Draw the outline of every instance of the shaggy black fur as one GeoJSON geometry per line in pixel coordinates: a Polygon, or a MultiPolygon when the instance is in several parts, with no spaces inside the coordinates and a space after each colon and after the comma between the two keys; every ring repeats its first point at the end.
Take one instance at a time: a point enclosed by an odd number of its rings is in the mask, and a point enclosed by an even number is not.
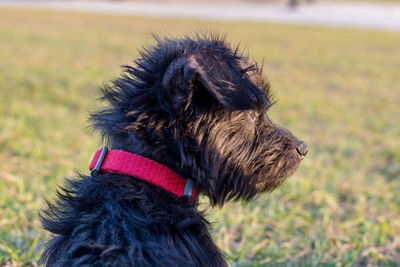
{"type": "MultiPolygon", "coordinates": [[[[262,78],[260,69],[240,54],[237,49],[232,50],[224,40],[218,37],[196,37],[192,38],[157,40],[157,44],[152,48],[143,52],[134,67],[126,66],[123,76],[103,89],[104,99],[109,104],[106,109],[92,115],[94,128],[100,131],[111,149],[120,149],[145,156],[163,164],[186,178],[194,179],[201,194],[208,196],[212,205],[221,205],[228,200],[249,200],[260,193],[273,190],[296,169],[306,151],[297,147],[302,143],[288,131],[273,124],[265,113],[271,105],[268,85],[262,78]]],[[[44,228],[54,234],[42,256],[42,262],[46,262],[48,266],[176,266],[227,266],[224,258],[210,236],[208,223],[187,197],[178,198],[152,185],[128,176],[115,174],[99,174],[94,177],[83,176],[69,182],[68,186],[59,193],[59,200],[41,213],[44,228]]]]}

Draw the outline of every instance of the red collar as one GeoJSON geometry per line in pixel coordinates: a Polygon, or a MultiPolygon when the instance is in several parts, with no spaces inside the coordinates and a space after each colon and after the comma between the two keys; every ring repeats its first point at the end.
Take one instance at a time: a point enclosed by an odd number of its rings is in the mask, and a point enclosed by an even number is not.
{"type": "Polygon", "coordinates": [[[193,180],[189,179],[185,179],[167,167],[157,162],[139,155],[121,150],[110,150],[106,147],[104,147],[97,151],[94,156],[89,168],[93,176],[99,172],[125,174],[143,180],[179,197],[186,196],[190,196],[193,203],[195,202],[197,188],[196,187],[193,180]]]}

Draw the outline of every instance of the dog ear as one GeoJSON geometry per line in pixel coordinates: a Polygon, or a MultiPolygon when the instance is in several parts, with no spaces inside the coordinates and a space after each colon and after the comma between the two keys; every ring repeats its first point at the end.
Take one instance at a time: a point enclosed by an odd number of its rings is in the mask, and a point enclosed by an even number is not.
{"type": "Polygon", "coordinates": [[[235,83],[229,82],[222,78],[215,78],[213,74],[206,72],[193,55],[189,57],[182,57],[175,60],[169,65],[164,75],[162,83],[163,88],[162,93],[163,98],[170,104],[172,110],[167,109],[168,112],[178,114],[182,111],[187,109],[191,102],[194,94],[196,90],[205,90],[224,107],[230,110],[245,110],[260,106],[265,105],[267,100],[265,95],[258,87],[251,83],[239,82],[240,89],[235,87],[236,82],[239,78],[235,77],[235,83]]]}

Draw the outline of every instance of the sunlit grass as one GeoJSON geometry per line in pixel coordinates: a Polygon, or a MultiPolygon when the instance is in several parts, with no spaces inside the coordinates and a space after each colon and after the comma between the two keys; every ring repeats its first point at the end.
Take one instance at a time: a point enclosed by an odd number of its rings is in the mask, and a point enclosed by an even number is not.
{"type": "Polygon", "coordinates": [[[100,146],[99,139],[88,127],[87,114],[97,108],[98,86],[121,73],[119,65],[128,64],[138,55],[137,48],[154,43],[150,33],[177,36],[194,29],[201,30],[214,29],[227,34],[230,41],[238,43],[258,61],[264,60],[265,73],[271,82],[278,102],[271,110],[270,117],[291,130],[310,145],[311,150],[296,174],[281,188],[247,205],[237,203],[209,211],[209,218],[213,223],[213,236],[233,266],[298,265],[306,266],[327,265],[349,266],[370,264],[391,266],[400,264],[400,55],[400,34],[372,31],[317,28],[248,23],[207,23],[189,20],[169,20],[0,9],[0,264],[36,265],[48,234],[41,229],[37,214],[38,209],[44,206],[43,197],[54,198],[56,184],[62,184],[65,177],[74,177],[75,171],[86,172],[93,152],[100,146]]]}

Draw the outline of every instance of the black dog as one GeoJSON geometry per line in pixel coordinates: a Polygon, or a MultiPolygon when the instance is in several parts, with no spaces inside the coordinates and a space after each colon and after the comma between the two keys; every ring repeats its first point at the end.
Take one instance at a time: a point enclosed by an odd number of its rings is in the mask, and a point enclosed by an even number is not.
{"type": "MultiPolygon", "coordinates": [[[[104,99],[109,104],[106,109],[92,115],[93,125],[103,136],[111,148],[137,154],[160,163],[186,179],[194,181],[197,191],[209,197],[211,205],[222,205],[228,200],[243,200],[248,201],[260,193],[273,190],[295,171],[307,151],[307,146],[288,131],[276,125],[267,117],[266,112],[271,105],[269,85],[263,80],[258,65],[252,64],[235,49],[231,49],[224,40],[218,37],[201,37],[197,37],[174,40],[157,40],[156,46],[143,52],[134,67],[125,66],[125,74],[103,90],[104,99]]],[[[176,266],[226,266],[226,262],[221,252],[214,243],[209,232],[209,224],[193,202],[193,185],[190,193],[180,197],[150,183],[125,174],[113,173],[109,171],[100,172],[96,169],[92,176],[82,176],[76,180],[70,180],[68,186],[59,193],[59,200],[41,214],[44,228],[54,234],[42,256],[42,261],[51,266],[176,266]]]]}

